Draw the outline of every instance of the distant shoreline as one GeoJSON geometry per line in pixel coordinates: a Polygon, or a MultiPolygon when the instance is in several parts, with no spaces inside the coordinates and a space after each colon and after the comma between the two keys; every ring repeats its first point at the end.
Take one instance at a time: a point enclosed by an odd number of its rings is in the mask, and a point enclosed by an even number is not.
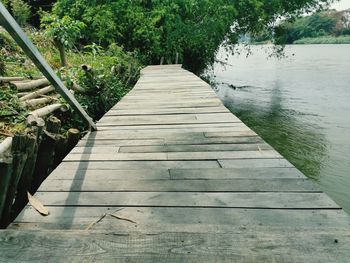
{"type": "MultiPolygon", "coordinates": [[[[298,45],[317,44],[350,44],[350,35],[345,35],[343,36],[337,36],[339,37],[331,36],[326,36],[310,38],[305,38],[299,39],[290,44],[285,44],[288,45],[298,45]]],[[[257,42],[253,42],[250,44],[255,45],[260,45],[273,44],[273,42],[269,40],[269,41],[257,42]]]]}
{"type": "Polygon", "coordinates": [[[348,36],[338,36],[340,37],[327,36],[312,38],[303,38],[295,41],[292,43],[297,45],[304,44],[350,44],[350,36],[346,35],[348,36]]]}

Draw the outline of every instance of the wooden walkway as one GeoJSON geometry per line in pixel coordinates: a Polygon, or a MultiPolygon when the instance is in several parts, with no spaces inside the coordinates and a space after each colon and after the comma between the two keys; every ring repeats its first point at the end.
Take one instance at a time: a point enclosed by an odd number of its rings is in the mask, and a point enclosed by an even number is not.
{"type": "Polygon", "coordinates": [[[98,131],[88,134],[41,186],[36,196],[50,211],[50,216],[42,217],[32,207],[27,207],[7,230],[0,232],[0,261],[12,262],[33,261],[68,262],[309,262],[350,262],[350,217],[311,181],[225,108],[210,86],[191,73],[182,69],[177,65],[147,67],[133,90],[98,122],[98,131]]]}

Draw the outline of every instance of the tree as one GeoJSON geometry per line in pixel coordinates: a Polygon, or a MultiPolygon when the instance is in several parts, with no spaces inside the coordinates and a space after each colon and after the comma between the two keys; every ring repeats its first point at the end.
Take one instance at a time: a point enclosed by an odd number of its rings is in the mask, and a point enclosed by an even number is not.
{"type": "Polygon", "coordinates": [[[69,16],[64,16],[61,18],[53,14],[44,13],[41,20],[42,26],[46,35],[53,39],[55,45],[58,49],[60,54],[61,62],[63,67],[67,66],[67,62],[65,50],[67,48],[71,48],[80,36],[81,31],[85,28],[85,24],[83,22],[76,20],[72,20],[69,16]]]}
{"type": "Polygon", "coordinates": [[[9,9],[13,16],[16,20],[19,25],[24,26],[28,21],[32,14],[31,15],[31,10],[30,5],[29,5],[25,2],[22,0],[3,0],[3,5],[4,3],[5,7],[9,9]]]}
{"type": "Polygon", "coordinates": [[[53,9],[54,13],[60,17],[68,15],[74,19],[84,22],[87,26],[83,35],[86,42],[94,42],[104,46],[114,42],[124,46],[125,50],[136,51],[142,54],[143,62],[148,64],[159,63],[161,56],[170,61],[178,51],[181,55],[182,59],[187,67],[194,70],[212,62],[221,44],[228,48],[237,43],[240,35],[248,33],[254,34],[265,30],[272,31],[279,19],[293,17],[318,8],[332,0],[329,0],[217,0],[111,0],[58,0],[53,9]]]}
{"type": "Polygon", "coordinates": [[[295,41],[302,38],[316,37],[328,35],[336,34],[335,29],[337,23],[337,19],[333,15],[333,13],[329,12],[316,12],[315,14],[297,19],[293,22],[286,21],[280,24],[275,30],[275,36],[276,43],[281,44],[291,44],[295,41]]]}

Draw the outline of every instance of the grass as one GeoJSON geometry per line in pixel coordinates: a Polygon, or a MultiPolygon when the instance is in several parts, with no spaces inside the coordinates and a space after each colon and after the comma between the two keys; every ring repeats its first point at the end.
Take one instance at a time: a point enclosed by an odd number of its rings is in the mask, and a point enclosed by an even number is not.
{"type": "Polygon", "coordinates": [[[309,38],[304,38],[294,41],[293,45],[294,44],[350,44],[350,36],[341,36],[337,37],[331,36],[321,36],[323,37],[309,38]]]}

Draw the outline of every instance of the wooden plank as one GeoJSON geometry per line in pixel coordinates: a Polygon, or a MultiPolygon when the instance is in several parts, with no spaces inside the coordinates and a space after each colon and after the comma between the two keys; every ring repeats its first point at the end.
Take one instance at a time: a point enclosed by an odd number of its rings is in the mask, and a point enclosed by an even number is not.
{"type": "Polygon", "coordinates": [[[153,262],[278,262],[308,262],[312,263],[327,262],[347,262],[350,254],[348,247],[350,236],[346,228],[340,228],[332,230],[312,229],[297,230],[282,227],[262,230],[251,230],[235,228],[229,233],[186,233],[180,232],[172,233],[166,232],[155,235],[134,233],[126,235],[111,230],[101,233],[86,231],[2,231],[0,239],[0,260],[7,262],[33,262],[45,258],[49,259],[54,262],[64,260],[68,262],[153,262]]]}
{"type": "Polygon", "coordinates": [[[181,179],[179,180],[186,179],[190,180],[197,179],[247,179],[251,178],[252,179],[256,178],[257,179],[261,178],[263,179],[296,178],[306,178],[300,171],[295,168],[268,168],[262,167],[256,168],[252,168],[251,166],[244,168],[231,168],[209,169],[170,169],[170,178],[174,180],[181,179]]]}
{"type": "Polygon", "coordinates": [[[160,233],[169,231],[176,232],[203,233],[230,233],[234,227],[244,227],[248,229],[256,229],[260,227],[261,229],[281,227],[286,228],[314,228],[331,229],[335,227],[349,227],[350,221],[349,216],[342,210],[322,210],[270,209],[204,208],[154,207],[126,207],[122,208],[108,207],[50,207],[50,216],[44,217],[38,215],[37,211],[31,207],[27,207],[16,219],[14,224],[11,225],[11,229],[85,229],[93,222],[97,221],[104,213],[108,213],[137,222],[134,224],[129,221],[119,220],[110,216],[106,217],[93,227],[92,230],[116,230],[127,233],[135,231],[153,233],[160,233]]]}
{"type": "Polygon", "coordinates": [[[298,209],[339,209],[338,205],[323,193],[264,193],[205,193],[199,192],[197,193],[187,192],[98,192],[37,192],[35,196],[42,201],[45,206],[111,206],[118,207],[133,206],[145,207],[143,206],[164,207],[212,207],[235,208],[243,208],[298,209]]]}
{"type": "MultiPolygon", "coordinates": [[[[273,148],[267,144],[211,144],[195,145],[174,145],[152,146],[123,146],[118,148],[118,151],[127,153],[136,152],[140,153],[143,152],[195,152],[208,151],[206,152],[215,151],[220,151],[218,150],[227,151],[242,151],[265,150],[270,150],[273,148]]],[[[104,150],[106,148],[100,147],[104,150]]],[[[91,152],[93,149],[91,146],[91,152]]],[[[99,148],[98,146],[94,149],[99,148]]]]}
{"type": "Polygon", "coordinates": [[[194,144],[198,145],[207,144],[230,144],[253,143],[261,143],[264,141],[260,137],[256,136],[248,137],[236,137],[214,138],[207,138],[203,137],[189,138],[181,138],[177,139],[171,138],[164,139],[160,138],[154,139],[135,139],[131,140],[125,139],[109,139],[91,140],[87,140],[83,139],[78,143],[77,147],[82,147],[89,146],[89,147],[101,145],[120,146],[127,146],[134,145],[132,146],[153,145],[189,145],[194,144]]]}
{"type": "Polygon", "coordinates": [[[196,168],[200,168],[204,169],[209,168],[221,168],[217,161],[210,161],[206,160],[204,161],[105,161],[93,162],[95,161],[87,162],[82,162],[74,161],[64,162],[56,169],[62,169],[62,171],[69,170],[121,170],[144,169],[177,169],[196,168]]]}
{"type": "Polygon", "coordinates": [[[235,159],[227,160],[218,160],[218,161],[222,168],[247,168],[251,167],[260,168],[274,167],[278,168],[282,168],[286,167],[293,168],[294,166],[289,162],[285,159],[282,158],[278,159],[279,158],[271,159],[266,158],[266,159],[239,159],[233,160],[235,159]]]}
{"type": "MultiPolygon", "coordinates": [[[[176,132],[172,131],[162,131],[158,130],[159,131],[144,131],[136,132],[138,131],[132,132],[133,131],[128,132],[122,131],[124,132],[118,132],[110,134],[106,133],[89,134],[89,135],[84,137],[82,140],[102,140],[100,139],[109,140],[113,139],[116,140],[122,140],[145,139],[167,139],[168,141],[177,140],[187,140],[204,139],[205,137],[204,132],[192,132],[180,131],[176,132]]],[[[253,137],[257,135],[249,130],[244,131],[233,131],[227,132],[227,137],[253,137]]],[[[213,135],[212,138],[224,138],[213,135]]]]}
{"type": "Polygon", "coordinates": [[[321,190],[313,183],[306,179],[233,179],[219,179],[221,180],[214,179],[208,180],[198,179],[194,179],[190,181],[186,180],[144,180],[133,180],[126,177],[124,181],[119,179],[115,180],[112,176],[105,181],[95,177],[91,177],[81,180],[51,180],[43,183],[40,188],[39,192],[60,191],[68,192],[73,191],[87,191],[96,192],[100,191],[119,192],[321,192],[321,190]]]}
{"type": "Polygon", "coordinates": [[[133,125],[131,126],[118,126],[122,129],[116,129],[106,128],[101,128],[97,134],[101,136],[108,135],[112,135],[125,134],[126,132],[132,134],[147,134],[151,133],[160,134],[174,134],[191,133],[206,132],[204,133],[215,132],[234,132],[232,133],[241,132],[250,132],[251,130],[247,127],[243,125],[228,126],[222,127],[187,127],[185,126],[177,128],[178,127],[170,127],[174,125],[167,126],[161,129],[161,126],[155,125],[157,127],[152,127],[152,125],[148,126],[145,130],[142,126],[133,125]]]}
{"type": "Polygon", "coordinates": [[[196,179],[196,180],[219,179],[289,179],[306,178],[302,173],[295,168],[230,168],[182,169],[169,169],[165,168],[161,169],[157,167],[156,169],[142,167],[138,170],[132,169],[126,170],[118,169],[120,170],[90,169],[63,169],[59,168],[53,171],[47,179],[46,181],[55,180],[91,180],[90,178],[102,181],[103,180],[162,180],[166,179],[179,180],[191,180],[196,179]]]}
{"type": "Polygon", "coordinates": [[[226,108],[217,106],[219,107],[192,108],[177,108],[155,109],[134,109],[136,110],[128,109],[113,109],[108,112],[107,112],[105,116],[124,116],[133,115],[131,116],[140,115],[153,115],[151,114],[158,115],[180,114],[190,114],[211,113],[224,113],[229,111],[226,108]]]}
{"type": "Polygon", "coordinates": [[[170,160],[215,160],[222,159],[220,160],[229,159],[254,159],[281,158],[281,155],[274,150],[257,150],[253,151],[215,151],[211,152],[207,151],[203,152],[152,152],[130,153],[82,153],[69,154],[63,161],[118,161],[151,160],[159,160],[163,161],[170,160]]]}
{"type": "MultiPolygon", "coordinates": [[[[156,130],[167,129],[178,129],[176,130],[182,129],[186,130],[190,128],[217,128],[238,127],[247,127],[242,123],[232,123],[228,122],[230,123],[210,123],[178,124],[170,124],[166,125],[162,124],[150,125],[142,125],[142,130],[147,130],[152,129],[150,130],[158,129],[156,130]]],[[[99,131],[116,130],[124,130],[135,129],[139,130],[140,128],[139,126],[133,125],[127,126],[129,125],[124,125],[122,126],[118,126],[118,128],[114,127],[106,126],[101,126],[99,130],[99,131]]]]}
{"type": "Polygon", "coordinates": [[[234,123],[235,122],[240,122],[239,119],[230,113],[218,113],[216,114],[198,114],[176,115],[162,115],[156,116],[152,115],[146,116],[106,116],[98,122],[99,126],[114,124],[119,125],[134,125],[139,124],[137,125],[164,124],[170,124],[193,123],[206,123],[210,122],[211,123],[230,122],[234,123]]]}

